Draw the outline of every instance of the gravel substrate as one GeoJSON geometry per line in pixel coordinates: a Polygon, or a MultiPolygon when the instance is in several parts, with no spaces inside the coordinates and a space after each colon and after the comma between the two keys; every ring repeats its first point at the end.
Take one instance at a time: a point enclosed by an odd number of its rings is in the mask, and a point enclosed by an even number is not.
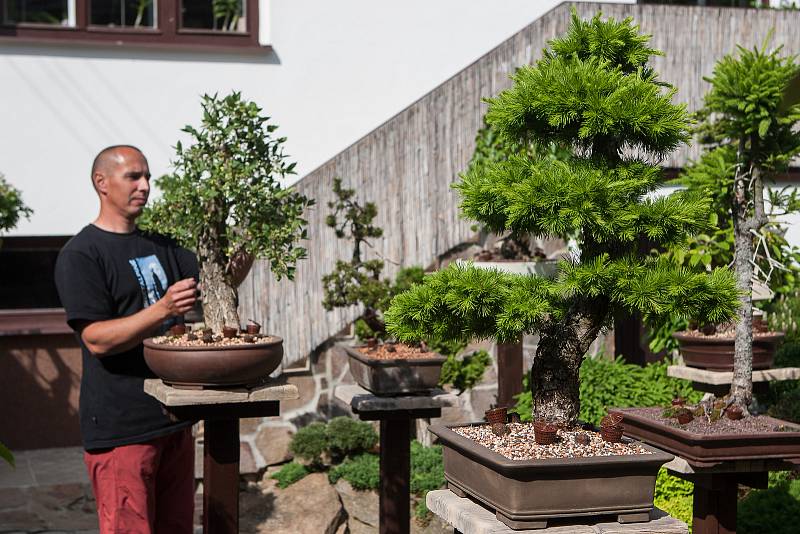
{"type": "Polygon", "coordinates": [[[363,355],[370,358],[385,360],[412,359],[424,359],[441,357],[437,353],[429,351],[424,351],[419,347],[415,347],[400,343],[395,344],[386,344],[378,345],[374,348],[364,347],[358,347],[357,350],[363,355]]]}
{"type": "Polygon", "coordinates": [[[730,434],[749,434],[779,432],[791,431],[795,432],[800,431],[800,427],[787,425],[777,428],[774,420],[763,416],[751,416],[735,421],[723,417],[714,422],[709,423],[706,417],[696,417],[690,422],[684,425],[679,424],[676,419],[662,418],[663,408],[633,408],[625,409],[625,413],[641,416],[670,427],[677,428],[690,432],[703,435],[730,434]]]}
{"type": "Polygon", "coordinates": [[[192,332],[198,339],[190,340],[187,339],[187,334],[179,336],[159,336],[152,339],[153,343],[161,345],[193,347],[212,347],[242,345],[253,345],[259,343],[267,343],[274,340],[273,336],[261,335],[249,336],[245,334],[240,334],[236,337],[230,338],[225,338],[221,335],[214,333],[212,342],[206,342],[202,340],[202,334],[199,332],[192,332]]]}
{"type": "Polygon", "coordinates": [[[457,427],[451,430],[474,441],[511,460],[525,460],[559,458],[584,458],[588,457],[648,454],[653,454],[638,443],[609,443],[604,441],[597,432],[581,430],[558,430],[558,442],[550,445],[537,445],[534,440],[534,429],[532,423],[513,423],[507,425],[509,433],[501,437],[494,434],[489,425],[457,427]],[[589,439],[588,445],[578,444],[575,439],[577,435],[586,435],[589,439]]]}

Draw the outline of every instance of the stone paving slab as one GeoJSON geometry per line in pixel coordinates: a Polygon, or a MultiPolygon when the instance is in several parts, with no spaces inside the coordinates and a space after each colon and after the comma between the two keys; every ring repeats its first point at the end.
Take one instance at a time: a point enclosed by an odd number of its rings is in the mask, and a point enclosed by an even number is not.
{"type": "Polygon", "coordinates": [[[14,488],[62,484],[78,484],[89,483],[87,472],[83,460],[83,449],[79,447],[67,447],[65,448],[56,448],[18,451],[14,451],[16,468],[12,468],[7,463],[0,461],[0,488],[14,488]]]}
{"type": "Polygon", "coordinates": [[[432,390],[431,395],[412,395],[385,397],[377,396],[357,385],[342,385],[335,388],[334,397],[352,408],[354,412],[360,413],[407,410],[422,410],[456,406],[458,402],[457,396],[440,389],[432,390]]]}
{"type": "Polygon", "coordinates": [[[232,389],[181,389],[172,387],[165,384],[159,379],[146,379],[144,383],[144,391],[166,406],[185,406],[219,404],[293,400],[299,398],[299,393],[297,387],[291,384],[271,382],[251,389],[240,388],[232,389]]]}
{"type": "MultiPolygon", "coordinates": [[[[714,371],[710,370],[678,365],[672,365],[668,367],[668,376],[691,381],[702,384],[715,385],[729,385],[732,381],[733,372],[723,371],[714,371]]],[[[794,367],[787,367],[753,371],[753,382],[764,382],[793,380],[800,379],[800,368],[794,367]]]]}
{"type": "Polygon", "coordinates": [[[647,523],[637,523],[623,524],[612,522],[589,525],[561,525],[535,530],[513,530],[496,519],[494,513],[467,498],[460,498],[447,489],[427,492],[426,503],[430,511],[463,534],[688,534],[688,525],[658,510],[654,510],[653,515],[654,519],[647,523]]]}

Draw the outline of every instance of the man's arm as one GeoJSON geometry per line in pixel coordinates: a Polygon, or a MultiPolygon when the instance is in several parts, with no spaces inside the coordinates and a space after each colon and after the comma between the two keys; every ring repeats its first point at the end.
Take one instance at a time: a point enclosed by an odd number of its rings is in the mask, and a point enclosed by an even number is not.
{"type": "Polygon", "coordinates": [[[148,337],[168,318],[185,314],[193,307],[197,297],[196,290],[197,285],[195,279],[189,278],[177,282],[168,288],[166,294],[154,304],[132,315],[126,317],[101,321],[86,322],[78,327],[82,339],[89,351],[98,358],[119,353],[130,349],[141,343],[144,338],[148,337]]]}

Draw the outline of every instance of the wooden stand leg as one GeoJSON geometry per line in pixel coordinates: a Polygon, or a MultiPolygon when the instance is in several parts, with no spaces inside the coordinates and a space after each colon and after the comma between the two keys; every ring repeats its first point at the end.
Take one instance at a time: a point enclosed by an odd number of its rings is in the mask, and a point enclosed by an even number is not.
{"type": "Polygon", "coordinates": [[[523,380],[523,352],[522,339],[514,343],[498,343],[496,347],[497,360],[498,382],[497,406],[502,406],[513,407],[515,402],[514,397],[522,392],[523,380]]]}
{"type": "Polygon", "coordinates": [[[735,534],[736,530],[737,498],[738,482],[735,474],[711,474],[707,480],[695,482],[693,502],[693,521],[692,530],[694,534],[735,534]]]}
{"type": "Polygon", "coordinates": [[[239,421],[235,419],[205,420],[204,449],[203,510],[203,531],[207,534],[238,534],[239,518],[238,502],[239,496],[239,421]]]}
{"type": "Polygon", "coordinates": [[[380,421],[380,477],[379,510],[379,534],[409,534],[410,524],[410,427],[408,419],[389,419],[380,421]]]}

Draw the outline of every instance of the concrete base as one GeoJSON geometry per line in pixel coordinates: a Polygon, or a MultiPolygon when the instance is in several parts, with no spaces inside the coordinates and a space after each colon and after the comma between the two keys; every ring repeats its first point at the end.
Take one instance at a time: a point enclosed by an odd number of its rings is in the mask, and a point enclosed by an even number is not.
{"type": "Polygon", "coordinates": [[[233,389],[207,389],[201,390],[181,389],[166,385],[159,379],[146,379],[144,383],[144,391],[166,406],[187,406],[221,404],[250,403],[269,401],[280,401],[291,400],[299,398],[299,393],[297,387],[291,384],[281,383],[270,383],[250,389],[239,388],[233,389]]]}
{"type": "Polygon", "coordinates": [[[447,490],[429,491],[425,500],[430,511],[455,528],[455,533],[468,534],[633,534],[688,534],[688,525],[656,509],[652,514],[652,520],[646,523],[630,523],[606,522],[586,525],[562,524],[534,530],[513,530],[498,520],[493,512],[466,498],[462,498],[447,490]]]}
{"type": "Polygon", "coordinates": [[[383,412],[427,410],[456,406],[458,402],[457,395],[440,390],[433,390],[430,395],[407,395],[388,397],[380,397],[373,394],[358,385],[346,385],[336,387],[333,397],[352,408],[353,412],[361,414],[383,412]]]}

